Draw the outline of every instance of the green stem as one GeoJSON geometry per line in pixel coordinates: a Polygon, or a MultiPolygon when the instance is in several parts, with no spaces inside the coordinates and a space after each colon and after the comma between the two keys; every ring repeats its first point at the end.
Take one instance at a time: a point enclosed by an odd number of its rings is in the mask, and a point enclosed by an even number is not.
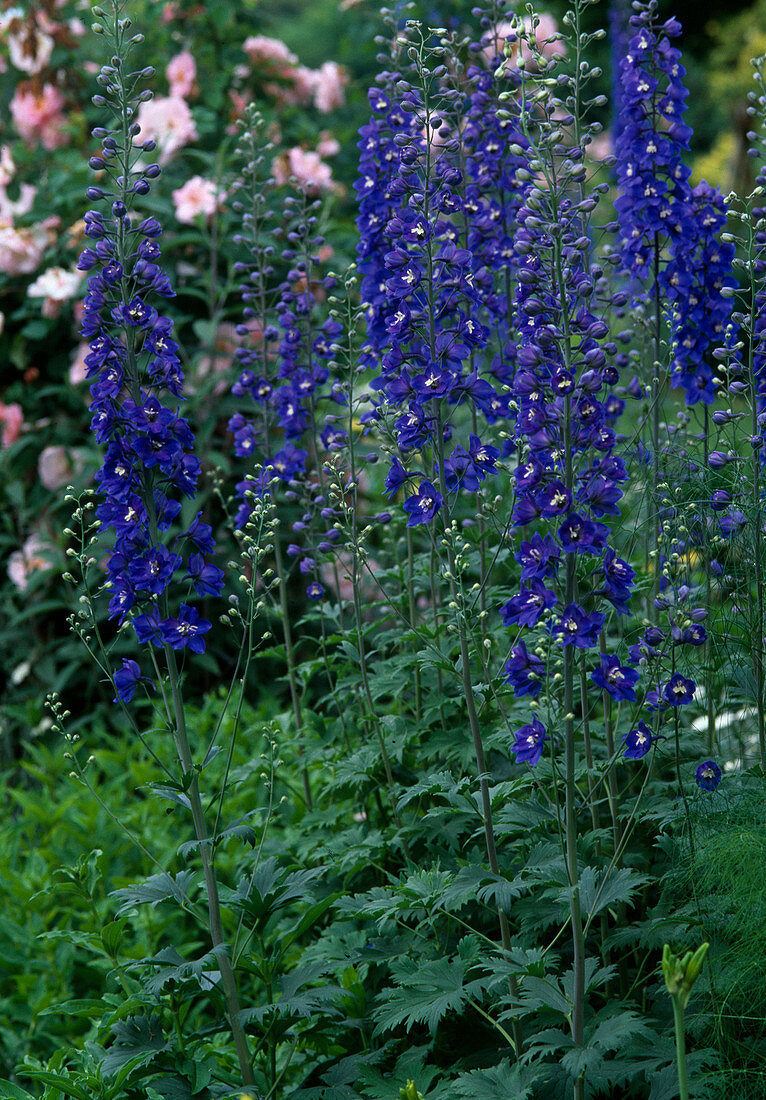
{"type": "Polygon", "coordinates": [[[680,1100],[689,1100],[688,1080],[686,1054],[684,1009],[674,996],[672,1000],[674,1016],[675,1038],[680,1100]]]}

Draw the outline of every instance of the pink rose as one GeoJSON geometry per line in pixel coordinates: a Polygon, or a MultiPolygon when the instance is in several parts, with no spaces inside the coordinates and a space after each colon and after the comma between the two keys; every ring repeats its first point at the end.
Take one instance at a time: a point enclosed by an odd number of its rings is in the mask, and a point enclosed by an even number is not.
{"type": "Polygon", "coordinates": [[[82,342],[77,347],[74,358],[70,366],[68,375],[70,384],[74,386],[79,385],[85,381],[87,377],[87,365],[84,358],[90,353],[90,347],[88,342],[82,342]]]}
{"type": "Polygon", "coordinates": [[[196,127],[189,107],[184,99],[176,95],[165,97],[157,97],[141,104],[136,120],[141,129],[137,141],[153,139],[157,142],[159,163],[164,164],[180,149],[198,137],[196,127]]]}
{"type": "Polygon", "coordinates": [[[2,429],[0,440],[3,449],[10,447],[20,436],[23,424],[23,411],[20,405],[15,403],[7,405],[0,402],[0,425],[2,429]]]}
{"type": "Polygon", "coordinates": [[[41,482],[46,489],[53,491],[69,483],[75,468],[64,447],[59,445],[52,445],[43,449],[38,460],[38,475],[41,482]]]}
{"type": "Polygon", "coordinates": [[[45,223],[38,223],[30,228],[15,229],[9,218],[0,216],[0,272],[12,275],[32,273],[39,266],[48,243],[48,231],[45,223]]]}
{"type": "Polygon", "coordinates": [[[215,212],[217,204],[221,198],[219,190],[214,182],[199,176],[193,176],[181,188],[172,192],[172,196],[178,221],[184,223],[193,224],[200,214],[209,219],[215,212]]]}
{"type": "Polygon", "coordinates": [[[345,101],[344,88],[349,79],[342,69],[334,61],[327,61],[314,73],[314,104],[321,113],[328,113],[343,105],[345,101]]]}
{"type": "Polygon", "coordinates": [[[193,56],[187,49],[171,59],[166,68],[166,76],[170,85],[170,95],[185,98],[189,97],[195,89],[195,83],[197,72],[196,64],[193,56]]]}
{"type": "Polygon", "coordinates": [[[253,66],[261,67],[266,66],[275,71],[283,73],[287,70],[298,64],[298,59],[281,40],[271,38],[261,35],[248,37],[243,44],[243,50],[253,66]]]}
{"type": "Polygon", "coordinates": [[[24,543],[21,549],[10,555],[8,567],[8,576],[20,591],[24,591],[28,585],[30,574],[36,571],[50,569],[52,562],[53,547],[36,534],[32,534],[24,543]]]}
{"type": "Polygon", "coordinates": [[[294,177],[307,192],[314,193],[324,190],[331,190],[334,186],[330,166],[323,162],[318,153],[304,150],[299,147],[293,147],[283,156],[275,159],[272,164],[272,171],[275,181],[279,184],[285,184],[290,177],[294,177]]]}
{"type": "Polygon", "coordinates": [[[24,85],[17,86],[10,104],[10,108],[16,128],[21,138],[30,145],[40,142],[46,150],[52,150],[66,144],[69,139],[64,129],[65,119],[62,113],[65,101],[61,92],[51,84],[45,84],[38,94],[24,85]]]}

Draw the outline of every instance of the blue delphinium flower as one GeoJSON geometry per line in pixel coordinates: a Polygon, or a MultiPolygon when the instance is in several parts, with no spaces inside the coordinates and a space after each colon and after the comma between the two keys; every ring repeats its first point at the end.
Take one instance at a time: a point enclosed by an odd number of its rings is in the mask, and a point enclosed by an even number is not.
{"type": "Polygon", "coordinates": [[[718,764],[711,760],[699,764],[695,771],[695,779],[697,786],[704,790],[712,792],[716,790],[721,781],[722,775],[722,771],[718,764]]]}
{"type": "MultiPolygon", "coordinates": [[[[471,77],[479,100],[471,101],[472,125],[463,125],[463,96],[446,81],[434,85],[419,72],[380,75],[381,90],[369,93],[374,117],[362,131],[360,177],[356,185],[359,200],[360,266],[367,321],[366,360],[377,365],[381,375],[372,383],[379,396],[373,413],[392,452],[392,468],[385,485],[392,494],[409,477],[420,477],[436,487],[448,514],[458,493],[478,493],[485,479],[494,472],[501,451],[481,436],[481,417],[488,425],[507,415],[509,405],[492,380],[506,375],[485,352],[489,337],[489,325],[508,315],[495,292],[495,274],[506,264],[493,244],[501,230],[503,207],[495,192],[499,186],[511,190],[511,173],[500,166],[510,154],[497,135],[509,130],[494,105],[494,122],[477,118],[478,102],[493,103],[484,75],[475,67],[471,77]],[[444,449],[455,428],[452,411],[460,407],[471,411],[472,425],[469,438],[444,449]],[[481,157],[482,142],[497,162],[491,172],[481,157]]],[[[409,526],[431,522],[437,511],[421,508],[411,495],[406,506],[409,526]]]]}
{"type": "Polygon", "coordinates": [[[694,681],[684,677],[676,672],[664,686],[662,692],[663,697],[671,706],[676,707],[688,704],[692,701],[696,689],[696,685],[694,681]]]}
{"type": "Polygon", "coordinates": [[[731,343],[726,331],[732,317],[733,299],[729,292],[738,284],[732,273],[735,248],[734,243],[722,241],[721,234],[727,223],[723,196],[718,188],[710,186],[703,180],[692,189],[689,196],[693,231],[679,241],[674,250],[674,257],[665,274],[663,283],[668,299],[675,304],[674,333],[674,358],[672,366],[672,382],[684,390],[687,404],[692,405],[700,401],[710,405],[714,400],[713,370],[708,360],[711,349],[731,343]]]}
{"type": "Polygon", "coordinates": [[[429,524],[443,503],[442,497],[431,481],[423,480],[420,484],[417,492],[407,498],[404,503],[404,510],[408,513],[407,526],[411,527],[416,525],[429,524]]]}
{"type": "Polygon", "coordinates": [[[639,721],[636,727],[627,732],[622,739],[625,745],[624,755],[625,759],[637,760],[643,758],[649,751],[656,738],[645,722],[639,721]]]}
{"type": "Polygon", "coordinates": [[[731,275],[734,246],[719,239],[726,221],[722,194],[703,181],[692,189],[689,179],[691,172],[684,160],[692,130],[682,120],[688,95],[680,51],[669,42],[682,31],[676,18],[658,24],[656,0],[635,3],[630,22],[632,34],[619,65],[619,111],[615,127],[619,195],[615,202],[625,267],[633,276],[651,284],[655,295],[662,294],[673,306],[672,330],[674,353],[671,381],[685,391],[687,404],[714,401],[713,372],[707,357],[715,345],[724,343],[724,332],[732,313],[732,301],[724,292],[737,284],[731,275]]]}
{"type": "Polygon", "coordinates": [[[615,202],[623,249],[623,259],[628,271],[640,278],[654,278],[659,251],[667,242],[678,243],[690,227],[690,169],[683,163],[683,151],[688,150],[691,130],[682,120],[688,92],[683,83],[684,71],[679,50],[671,46],[670,39],[680,34],[680,24],[673,18],[658,26],[656,0],[633,4],[635,13],[629,18],[633,34],[620,64],[621,109],[615,150],[620,194],[615,202]]]}
{"type": "Polygon", "coordinates": [[[517,730],[515,735],[516,739],[512,749],[516,756],[517,763],[527,763],[532,766],[538,763],[543,753],[545,741],[548,737],[546,728],[535,715],[532,723],[523,726],[517,730]]]}
{"type": "Polygon", "coordinates": [[[637,670],[628,666],[622,666],[617,656],[605,654],[601,656],[600,664],[591,674],[592,682],[603,690],[607,691],[612,698],[617,701],[636,701],[635,686],[639,679],[639,674],[637,670]]]}
{"type": "MultiPolygon", "coordinates": [[[[106,447],[103,464],[95,477],[102,497],[96,513],[104,528],[114,531],[114,541],[107,569],[110,593],[109,614],[119,622],[132,621],[139,642],[202,653],[205,647],[202,635],[211,627],[195,608],[183,603],[175,615],[171,609],[174,587],[192,580],[199,594],[220,595],[224,573],[204,558],[215,549],[210,529],[197,518],[187,530],[177,528],[183,498],[194,498],[201,464],[192,452],[194,441],[188,422],[178,413],[183,377],[172,321],[161,314],[152,302],[174,296],[169,280],[158,265],[162,229],[155,217],[142,218],[135,211],[138,196],[144,196],[161,172],[157,164],[142,165],[141,159],[154,149],[154,141],[140,141],[138,124],[129,125],[126,146],[121,128],[97,128],[93,133],[101,142],[101,152],[89,161],[94,171],[108,172],[115,190],[90,186],[87,197],[105,202],[107,211],[89,211],[85,217],[85,234],[96,246],[83,249],[78,266],[89,273],[81,330],[90,347],[85,361],[91,384],[92,428],[98,442],[106,447]]],[[[95,97],[98,105],[136,107],[138,73],[128,75],[112,64],[101,70],[106,96],[95,97]]],[[[119,698],[128,701],[142,677],[136,662],[125,662],[115,678],[119,698]]]]}
{"type": "Polygon", "coordinates": [[[505,681],[512,686],[517,697],[528,695],[534,698],[538,696],[544,684],[546,672],[546,666],[544,661],[533,653],[529,652],[523,640],[511,648],[511,655],[505,665],[505,681]]]}

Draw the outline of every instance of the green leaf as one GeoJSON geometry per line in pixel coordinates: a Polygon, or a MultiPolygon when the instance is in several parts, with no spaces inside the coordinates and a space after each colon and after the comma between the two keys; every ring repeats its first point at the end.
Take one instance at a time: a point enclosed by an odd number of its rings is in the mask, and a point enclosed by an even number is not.
{"type": "Polygon", "coordinates": [[[378,1023],[374,1034],[379,1034],[405,1024],[408,1031],[417,1023],[424,1023],[433,1033],[443,1017],[462,1008],[468,998],[481,989],[483,983],[479,980],[464,984],[466,967],[461,959],[422,962],[406,958],[391,964],[391,973],[399,988],[383,992],[383,1004],[373,1013],[378,1023]]]}
{"type": "Polygon", "coordinates": [[[174,876],[165,872],[151,876],[142,883],[111,891],[110,895],[122,903],[117,911],[118,916],[142,904],[150,904],[153,908],[165,901],[173,899],[181,904],[187,899],[190,887],[196,875],[192,870],[184,870],[174,876]]]}
{"type": "MultiPolygon", "coordinates": [[[[35,1069],[28,1069],[22,1066],[17,1071],[18,1075],[31,1078],[60,1091],[66,1096],[75,1098],[75,1100],[93,1100],[86,1091],[66,1076],[53,1072],[35,1069]]],[[[23,1098],[26,1095],[22,1093],[23,1098]]]]}
{"type": "Polygon", "coordinates": [[[619,868],[613,867],[602,872],[592,867],[585,867],[580,877],[579,889],[581,905],[589,920],[608,907],[618,903],[629,903],[638,889],[650,879],[626,867],[619,868]]]}
{"type": "Polygon", "coordinates": [[[129,1063],[133,1064],[136,1068],[149,1062],[158,1054],[169,1049],[171,1045],[165,1040],[159,1017],[142,1014],[129,1017],[123,1021],[117,1021],[113,1026],[114,1041],[108,1049],[101,1066],[102,1071],[107,1077],[112,1075],[129,1063]]]}
{"type": "Polygon", "coordinates": [[[33,1094],[21,1089],[20,1086],[13,1084],[5,1080],[0,1080],[0,1095],[6,1100],[34,1100],[33,1094]]]}
{"type": "Polygon", "coordinates": [[[520,997],[521,1004],[530,1009],[545,1007],[549,1008],[568,1017],[572,1010],[572,1005],[553,977],[543,978],[532,975],[525,975],[521,978],[523,986],[520,997]]]}
{"type": "Polygon", "coordinates": [[[511,1066],[508,1060],[504,1060],[490,1069],[476,1070],[459,1075],[449,1086],[449,1096],[464,1100],[525,1100],[532,1095],[532,1087],[537,1074],[526,1067],[523,1071],[517,1066],[511,1066]]]}

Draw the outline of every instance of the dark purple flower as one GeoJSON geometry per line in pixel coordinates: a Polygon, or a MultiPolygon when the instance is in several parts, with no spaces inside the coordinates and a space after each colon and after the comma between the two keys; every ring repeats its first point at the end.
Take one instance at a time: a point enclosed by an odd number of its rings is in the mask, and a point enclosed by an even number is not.
{"type": "Polygon", "coordinates": [[[722,776],[722,771],[718,764],[711,759],[700,764],[695,770],[695,780],[698,786],[702,789],[710,792],[715,791],[720,783],[722,776]]]}
{"type": "Polygon", "coordinates": [[[692,701],[696,687],[695,682],[677,673],[675,673],[664,687],[662,693],[666,701],[671,705],[676,707],[690,703],[692,701]]]}
{"type": "Polygon", "coordinates": [[[443,498],[430,481],[425,480],[420,483],[417,493],[408,497],[404,504],[404,509],[409,515],[407,522],[408,527],[429,523],[443,504],[443,498]]]}
{"type": "Polygon", "coordinates": [[[203,653],[205,649],[205,642],[202,636],[210,630],[212,625],[209,621],[201,618],[197,609],[185,604],[181,604],[177,618],[164,620],[160,623],[160,633],[162,642],[175,650],[187,648],[196,653],[203,653]]]}
{"type": "Polygon", "coordinates": [[[315,581],[307,585],[306,592],[309,599],[316,601],[320,600],[324,593],[324,587],[319,582],[315,581]]]}
{"type": "Polygon", "coordinates": [[[541,580],[533,579],[528,586],[522,586],[519,593],[499,609],[505,625],[517,625],[534,627],[545,612],[559,602],[555,593],[547,588],[541,580]]]}
{"type": "Polygon", "coordinates": [[[116,703],[119,699],[126,703],[131,700],[139,682],[143,682],[152,685],[151,679],[142,675],[138,663],[129,659],[123,659],[123,667],[114,673],[114,680],[118,695],[112,700],[116,703]]]}
{"type": "Polygon", "coordinates": [[[600,660],[600,665],[591,674],[592,681],[603,690],[607,691],[611,697],[617,701],[636,701],[636,696],[634,688],[639,678],[638,671],[628,666],[621,666],[618,656],[602,654],[600,660]]]}
{"type": "Polygon", "coordinates": [[[527,763],[533,766],[538,763],[542,755],[547,734],[545,727],[535,715],[531,724],[525,725],[516,731],[516,740],[511,750],[516,754],[516,763],[527,763]]]}
{"type": "Polygon", "coordinates": [[[561,645],[573,645],[579,648],[589,648],[596,645],[606,617],[603,613],[597,612],[587,613],[579,605],[572,603],[565,608],[560,619],[554,621],[551,627],[552,633],[557,636],[561,645]]]}
{"type": "Polygon", "coordinates": [[[645,722],[639,721],[637,727],[624,734],[623,741],[625,745],[624,756],[626,759],[639,760],[648,753],[654,740],[656,739],[645,722]]]}
{"type": "Polygon", "coordinates": [[[522,565],[521,579],[526,580],[536,578],[542,579],[553,575],[560,561],[561,551],[550,533],[542,536],[536,531],[529,541],[522,542],[519,549],[514,556],[516,561],[522,565]]]}
{"type": "Polygon", "coordinates": [[[534,654],[529,652],[523,640],[511,648],[511,655],[505,666],[505,681],[513,687],[516,696],[520,697],[526,695],[537,697],[541,690],[545,679],[546,671],[546,663],[534,654]]]}

